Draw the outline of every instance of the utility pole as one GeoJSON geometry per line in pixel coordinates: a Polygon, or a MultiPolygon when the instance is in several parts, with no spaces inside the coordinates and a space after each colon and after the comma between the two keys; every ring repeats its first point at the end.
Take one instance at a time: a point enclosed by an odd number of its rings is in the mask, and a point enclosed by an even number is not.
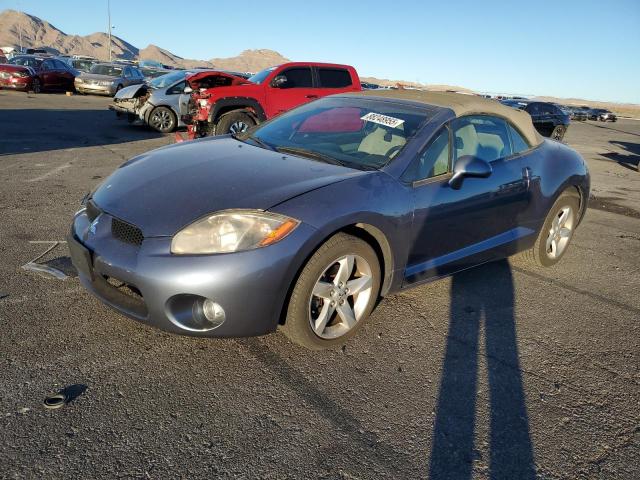
{"type": "MultiPolygon", "coordinates": [[[[21,28],[22,20],[21,16],[20,14],[19,21],[19,26],[18,24],[19,34],[20,52],[18,53],[23,53],[22,33],[22,26],[21,28]]],[[[21,14],[22,12],[20,2],[18,0],[18,10],[21,14]]]]}
{"type": "Polygon", "coordinates": [[[107,0],[108,6],[108,26],[109,46],[109,62],[113,61],[112,60],[112,42],[111,31],[112,27],[111,27],[110,6],[110,0],[107,0]]]}

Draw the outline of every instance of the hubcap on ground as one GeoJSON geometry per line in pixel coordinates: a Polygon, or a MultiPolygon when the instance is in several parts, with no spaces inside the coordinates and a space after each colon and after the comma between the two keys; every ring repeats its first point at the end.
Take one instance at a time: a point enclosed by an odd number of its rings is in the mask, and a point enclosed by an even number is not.
{"type": "Polygon", "coordinates": [[[155,128],[162,129],[166,129],[170,127],[172,123],[172,119],[170,113],[165,110],[160,110],[162,111],[155,112],[152,119],[152,124],[155,128]]]}
{"type": "Polygon", "coordinates": [[[313,289],[309,306],[309,319],[311,327],[315,334],[322,338],[329,339],[340,337],[351,330],[363,316],[372,294],[373,278],[371,268],[365,259],[356,255],[347,255],[337,259],[329,265],[320,276],[313,289]]]}
{"type": "Polygon", "coordinates": [[[230,127],[229,131],[233,134],[237,134],[245,132],[248,128],[247,124],[241,121],[235,121],[230,127]]]}
{"type": "Polygon", "coordinates": [[[571,236],[574,225],[574,217],[572,207],[566,206],[560,209],[552,221],[548,237],[546,241],[546,250],[547,256],[551,259],[556,259],[560,257],[566,248],[571,236]]]}

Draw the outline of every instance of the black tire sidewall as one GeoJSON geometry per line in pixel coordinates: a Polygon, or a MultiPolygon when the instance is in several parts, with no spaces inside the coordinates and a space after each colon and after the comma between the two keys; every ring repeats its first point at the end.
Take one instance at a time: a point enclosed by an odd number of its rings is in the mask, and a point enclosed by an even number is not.
{"type": "Polygon", "coordinates": [[[40,93],[42,90],[42,84],[38,78],[35,78],[32,83],[32,89],[34,92],[35,93],[40,93]],[[37,84],[38,88],[36,90],[36,86],[37,84]]]}
{"type": "Polygon", "coordinates": [[[364,324],[376,305],[381,283],[381,270],[377,254],[367,242],[351,235],[341,233],[332,237],[320,247],[303,268],[296,282],[288,305],[286,322],[284,328],[285,334],[293,341],[309,349],[318,350],[331,348],[342,344],[354,335],[364,324]],[[335,260],[345,255],[351,255],[362,256],[369,264],[373,275],[372,295],[362,317],[354,327],[343,336],[333,339],[324,339],[317,336],[313,331],[309,321],[309,304],[312,290],[318,279],[329,265],[335,260]]]}
{"type": "Polygon", "coordinates": [[[241,121],[246,124],[249,128],[257,124],[252,117],[248,114],[241,111],[225,113],[217,122],[215,126],[215,135],[222,135],[230,133],[230,128],[232,124],[238,121],[241,121]]]}
{"type": "Polygon", "coordinates": [[[557,199],[547,216],[544,223],[535,246],[537,256],[541,265],[545,267],[550,267],[556,265],[565,255],[571,243],[580,215],[580,206],[579,195],[565,192],[557,199]],[[549,258],[546,251],[546,242],[552,221],[556,217],[560,210],[566,206],[570,206],[573,213],[573,226],[568,244],[558,258],[554,259],[549,258]]]}

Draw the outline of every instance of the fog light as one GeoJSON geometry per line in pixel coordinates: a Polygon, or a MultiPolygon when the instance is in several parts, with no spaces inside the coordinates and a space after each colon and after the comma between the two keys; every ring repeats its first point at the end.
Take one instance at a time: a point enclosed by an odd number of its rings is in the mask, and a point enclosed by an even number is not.
{"type": "Polygon", "coordinates": [[[205,299],[202,306],[202,310],[205,317],[212,323],[217,325],[223,323],[225,319],[225,313],[222,307],[217,303],[209,299],[205,299]]]}

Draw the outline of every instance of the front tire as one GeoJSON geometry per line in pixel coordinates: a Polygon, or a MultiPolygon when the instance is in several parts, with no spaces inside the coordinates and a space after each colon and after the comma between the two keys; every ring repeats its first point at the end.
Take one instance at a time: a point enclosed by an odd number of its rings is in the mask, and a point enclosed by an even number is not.
{"type": "Polygon", "coordinates": [[[557,125],[553,130],[551,134],[551,138],[554,140],[558,141],[562,141],[565,133],[566,131],[566,127],[562,125],[557,125]]]}
{"type": "Polygon", "coordinates": [[[38,78],[34,78],[34,79],[32,82],[32,92],[36,94],[41,93],[42,89],[40,80],[38,78]]]}
{"type": "Polygon", "coordinates": [[[530,249],[521,253],[520,257],[527,263],[534,266],[551,267],[558,263],[567,250],[578,223],[580,214],[580,199],[576,190],[567,190],[561,194],[551,208],[539,233],[534,246],[530,249]]]}
{"type": "Polygon", "coordinates": [[[322,245],[307,262],[294,286],[288,306],[286,321],[281,330],[291,341],[309,349],[316,350],[330,348],[343,343],[359,329],[373,310],[378,297],[381,275],[378,258],[371,245],[356,237],[339,232],[322,245]]]}
{"type": "Polygon", "coordinates": [[[232,134],[239,134],[244,132],[249,128],[257,124],[252,117],[246,113],[239,111],[233,111],[222,116],[217,122],[215,128],[215,135],[232,134]]]}
{"type": "Polygon", "coordinates": [[[158,132],[165,133],[170,133],[176,128],[177,120],[175,113],[170,108],[161,106],[153,109],[149,117],[149,125],[158,132]]]}

